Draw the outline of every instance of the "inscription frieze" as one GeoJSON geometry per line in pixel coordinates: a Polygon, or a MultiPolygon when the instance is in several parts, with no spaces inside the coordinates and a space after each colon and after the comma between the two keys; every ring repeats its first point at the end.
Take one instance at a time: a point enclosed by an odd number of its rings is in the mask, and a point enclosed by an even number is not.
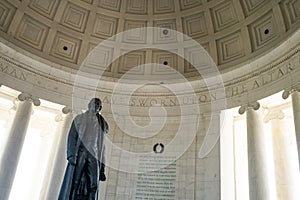
{"type": "MultiPolygon", "coordinates": [[[[114,104],[122,104],[131,106],[142,107],[162,106],[166,107],[199,104],[208,103],[222,98],[223,94],[214,91],[206,92],[199,92],[195,95],[165,96],[144,97],[132,96],[129,100],[121,95],[107,95],[103,97],[103,103],[114,104]]],[[[295,67],[290,62],[265,74],[262,74],[247,81],[240,83],[235,84],[235,86],[225,87],[225,94],[226,98],[230,98],[241,95],[246,92],[249,92],[253,90],[258,89],[279,79],[284,78],[295,71],[295,67]]]]}
{"type": "MultiPolygon", "coordinates": [[[[271,66],[266,66],[257,72],[252,74],[249,74],[237,80],[232,80],[225,83],[225,98],[234,98],[244,94],[245,93],[250,93],[260,89],[264,86],[270,85],[277,81],[289,78],[295,73],[299,73],[300,58],[297,52],[290,57],[285,58],[271,66]]],[[[219,93],[214,90],[209,91],[205,90],[199,91],[195,91],[196,95],[158,96],[144,96],[132,95],[129,100],[121,95],[117,95],[111,94],[109,90],[105,88],[105,92],[100,87],[95,90],[100,93],[104,103],[111,104],[122,104],[131,106],[142,107],[162,106],[167,107],[198,104],[204,104],[224,98],[223,93],[219,93]]],[[[49,75],[39,71],[34,72],[16,61],[12,61],[3,55],[0,61],[0,73],[18,80],[25,81],[34,85],[38,85],[40,88],[43,87],[48,90],[54,89],[48,87],[53,85],[53,81],[57,81],[55,77],[49,75]],[[42,80],[44,84],[40,84],[42,80]]],[[[71,80],[64,82],[58,80],[58,84],[67,84],[69,88],[74,84],[71,80]]],[[[88,92],[89,89],[93,90],[96,88],[88,88],[83,85],[81,87],[88,92]]],[[[293,81],[299,81],[297,77],[293,77],[293,81]]],[[[54,86],[57,88],[61,86],[54,86]]]]}
{"type": "Polygon", "coordinates": [[[9,64],[1,63],[0,64],[0,72],[4,73],[14,78],[16,78],[22,81],[27,81],[27,74],[21,70],[8,65],[9,64]]]}

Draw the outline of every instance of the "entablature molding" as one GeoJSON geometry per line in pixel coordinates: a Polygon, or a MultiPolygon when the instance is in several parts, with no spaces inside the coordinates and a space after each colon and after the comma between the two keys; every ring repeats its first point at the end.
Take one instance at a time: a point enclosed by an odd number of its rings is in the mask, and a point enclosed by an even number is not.
{"type": "MultiPolygon", "coordinates": [[[[81,77],[73,71],[68,72],[57,69],[39,62],[30,58],[24,60],[25,56],[17,52],[13,53],[7,51],[15,51],[8,47],[5,50],[5,45],[1,43],[0,54],[0,85],[2,84],[22,92],[38,96],[43,99],[64,105],[72,106],[72,98],[90,99],[90,96],[99,96],[103,99],[104,103],[110,104],[117,103],[117,104],[128,103],[132,107],[144,107],[161,106],[168,107],[199,104],[198,106],[211,107],[211,102],[218,101],[223,101],[227,108],[235,107],[253,102],[282,90],[290,91],[291,88],[298,88],[300,81],[300,45],[295,46],[287,51],[284,56],[279,57],[262,66],[257,70],[244,74],[237,74],[233,71],[231,72],[234,76],[227,80],[223,79],[223,84],[219,84],[207,86],[206,82],[213,83],[213,77],[209,80],[200,80],[189,82],[191,90],[186,90],[185,83],[178,83],[176,86],[175,96],[173,91],[175,87],[171,85],[152,85],[152,90],[144,89],[140,89],[138,92],[128,93],[128,88],[132,86],[127,83],[123,83],[99,80],[94,75],[91,80],[87,77],[81,77]],[[122,102],[122,97],[130,96],[130,102],[122,102]],[[117,84],[119,84],[118,90],[115,90],[117,84]],[[77,82],[82,78],[83,82],[77,82]],[[74,96],[75,92],[78,97],[74,96]],[[41,66],[40,70],[37,66],[41,66]]],[[[133,88],[140,88],[145,85],[134,85],[133,88]]],[[[219,78],[223,78],[221,74],[219,78]]]]}

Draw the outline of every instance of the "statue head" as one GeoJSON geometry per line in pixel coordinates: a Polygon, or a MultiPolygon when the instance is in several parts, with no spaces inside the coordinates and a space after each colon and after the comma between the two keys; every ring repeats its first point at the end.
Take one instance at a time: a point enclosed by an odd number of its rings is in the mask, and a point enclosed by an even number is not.
{"type": "Polygon", "coordinates": [[[102,103],[100,99],[98,98],[95,98],[91,99],[91,100],[88,105],[88,109],[91,111],[95,112],[99,112],[102,108],[102,103]]]}

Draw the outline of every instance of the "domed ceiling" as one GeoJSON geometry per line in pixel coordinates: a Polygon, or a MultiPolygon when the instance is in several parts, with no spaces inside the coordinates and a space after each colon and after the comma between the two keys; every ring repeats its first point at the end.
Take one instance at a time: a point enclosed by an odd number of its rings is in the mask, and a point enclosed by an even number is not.
{"type": "Polygon", "coordinates": [[[83,63],[92,70],[103,69],[106,77],[120,78],[126,73],[137,75],[147,74],[152,75],[172,75],[173,71],[169,69],[154,65],[150,66],[146,63],[155,63],[169,66],[188,78],[199,77],[197,71],[192,64],[177,56],[178,52],[194,61],[198,59],[193,46],[188,47],[175,45],[171,52],[159,47],[159,45],[171,45],[175,43],[180,44],[190,40],[196,41],[207,51],[221,72],[228,71],[269,51],[283,41],[300,27],[300,0],[294,0],[0,0],[0,34],[2,42],[6,43],[18,49],[28,55],[34,55],[40,57],[42,61],[49,61],[50,65],[63,69],[69,69],[78,70],[83,63]],[[149,37],[151,37],[152,42],[158,45],[158,48],[147,48],[149,37]],[[126,44],[142,47],[133,51],[126,50],[126,44]],[[93,49],[104,41],[106,45],[101,45],[93,56],[88,56],[93,49]],[[128,32],[120,37],[115,36],[129,30],[139,28],[137,32],[128,32]],[[144,29],[147,27],[155,27],[163,29],[144,29]],[[162,33],[152,33],[156,30],[162,30],[162,33]],[[101,62],[95,58],[101,58],[101,62]],[[121,56],[121,52],[126,52],[121,56]]]}

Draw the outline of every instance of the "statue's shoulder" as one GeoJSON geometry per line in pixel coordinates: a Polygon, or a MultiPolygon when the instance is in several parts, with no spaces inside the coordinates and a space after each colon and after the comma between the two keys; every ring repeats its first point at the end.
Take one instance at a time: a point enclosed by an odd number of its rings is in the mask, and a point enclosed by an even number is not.
{"type": "Polygon", "coordinates": [[[85,113],[80,113],[82,114],[78,114],[74,119],[74,120],[76,123],[82,121],[82,120],[84,117],[85,113]]]}

